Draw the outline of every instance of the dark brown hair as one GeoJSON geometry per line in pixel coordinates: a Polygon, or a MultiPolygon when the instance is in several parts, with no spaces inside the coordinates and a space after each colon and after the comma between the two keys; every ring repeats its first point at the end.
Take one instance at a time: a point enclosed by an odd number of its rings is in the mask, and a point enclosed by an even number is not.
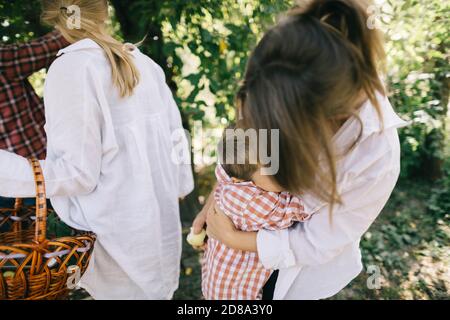
{"type": "Polygon", "coordinates": [[[357,109],[369,98],[381,118],[381,113],[376,96],[377,92],[384,93],[384,88],[379,75],[379,65],[385,60],[382,38],[377,30],[369,29],[366,24],[369,17],[367,12],[368,2],[363,0],[315,0],[304,1],[290,12],[283,20],[266,33],[250,57],[243,85],[238,95],[239,114],[241,115],[238,125],[243,128],[266,129],[280,129],[280,169],[274,177],[280,186],[293,193],[311,192],[330,204],[330,213],[334,204],[341,202],[337,187],[336,155],[333,146],[333,137],[340,124],[339,120],[346,119],[357,114],[357,109]]]}
{"type": "Polygon", "coordinates": [[[229,177],[230,177],[245,181],[251,181],[254,174],[259,168],[256,158],[255,164],[252,161],[251,153],[255,151],[251,147],[247,137],[238,137],[234,128],[231,127],[226,129],[219,144],[218,153],[222,167],[229,177]]]}

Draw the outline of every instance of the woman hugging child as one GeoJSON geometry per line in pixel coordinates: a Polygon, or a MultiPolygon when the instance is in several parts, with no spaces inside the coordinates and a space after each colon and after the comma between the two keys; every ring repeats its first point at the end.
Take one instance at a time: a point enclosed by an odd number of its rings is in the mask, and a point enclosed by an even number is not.
{"type": "MultiPolygon", "coordinates": [[[[400,173],[400,145],[397,129],[407,125],[395,112],[387,97],[382,78],[385,59],[382,37],[378,30],[367,27],[369,2],[365,0],[298,0],[298,5],[265,34],[249,57],[245,74],[237,99],[240,117],[237,126],[244,130],[279,130],[279,170],[269,177],[263,177],[259,172],[268,168],[261,166],[249,167],[241,177],[242,165],[220,164],[217,169],[219,184],[193,223],[193,233],[198,233],[207,223],[208,242],[204,265],[203,291],[206,299],[260,299],[263,287],[263,299],[269,298],[274,281],[273,299],[324,299],[336,295],[363,271],[360,243],[361,239],[382,211],[394,188],[400,173]],[[270,184],[273,179],[281,188],[267,188],[261,184],[261,178],[270,184]],[[268,280],[271,270],[277,270],[268,280]]],[[[264,158],[260,157],[258,163],[264,165],[264,158]]]]}
{"type": "MultiPolygon", "coordinates": [[[[232,219],[237,229],[244,231],[256,232],[262,229],[271,230],[278,230],[290,227],[295,223],[307,220],[310,216],[305,212],[300,198],[282,190],[270,176],[264,174],[262,167],[252,160],[257,158],[253,151],[245,136],[240,137],[235,130],[227,130],[219,147],[219,155],[220,161],[216,169],[217,185],[214,192],[214,198],[219,208],[232,219]]],[[[205,298],[209,300],[260,300],[262,296],[262,289],[272,274],[272,270],[265,269],[258,259],[257,253],[233,249],[214,239],[209,238],[207,242],[202,265],[202,291],[205,298]]]]}

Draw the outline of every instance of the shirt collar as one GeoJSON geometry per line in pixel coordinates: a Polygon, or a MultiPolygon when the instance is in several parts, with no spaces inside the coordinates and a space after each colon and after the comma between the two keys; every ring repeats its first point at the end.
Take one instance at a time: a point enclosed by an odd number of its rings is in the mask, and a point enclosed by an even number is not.
{"type": "MultiPolygon", "coordinates": [[[[360,109],[358,114],[363,126],[363,132],[358,143],[371,135],[381,133],[385,130],[404,127],[410,124],[397,115],[387,97],[381,94],[380,93],[377,97],[381,110],[383,122],[381,122],[374,105],[368,100],[360,109]]],[[[352,117],[347,121],[334,137],[337,155],[342,158],[338,160],[343,160],[348,153],[350,149],[358,139],[361,128],[361,124],[356,117],[352,117]]],[[[308,212],[315,213],[328,204],[326,202],[306,192],[302,197],[308,212]]]]}
{"type": "Polygon", "coordinates": [[[379,118],[378,114],[374,105],[369,101],[364,105],[360,112],[360,117],[363,122],[365,127],[368,134],[377,133],[387,129],[404,127],[408,125],[408,123],[399,117],[395,111],[388,98],[381,94],[377,94],[377,98],[379,103],[383,121],[381,122],[379,118]]]}
{"type": "Polygon", "coordinates": [[[57,54],[58,57],[66,53],[76,51],[90,49],[101,49],[101,48],[96,42],[91,39],[86,38],[86,39],[81,40],[74,43],[65,48],[60,50],[57,54]]]}
{"type": "MultiPolygon", "coordinates": [[[[362,138],[367,137],[373,134],[380,133],[384,130],[395,128],[399,128],[407,126],[409,123],[400,118],[396,113],[393,108],[387,97],[379,93],[377,97],[380,107],[383,122],[381,121],[374,105],[369,100],[364,104],[359,111],[358,115],[363,125],[363,129],[362,138]]],[[[358,139],[361,128],[361,123],[354,117],[353,117],[347,121],[334,137],[336,144],[341,147],[346,148],[358,139]]]]}

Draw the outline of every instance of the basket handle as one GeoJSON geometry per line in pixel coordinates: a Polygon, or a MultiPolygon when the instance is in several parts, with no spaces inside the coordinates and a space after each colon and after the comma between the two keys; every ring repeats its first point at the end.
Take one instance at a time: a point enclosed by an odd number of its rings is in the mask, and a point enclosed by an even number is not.
{"type": "Polygon", "coordinates": [[[36,189],[36,218],[35,231],[34,242],[39,244],[44,242],[46,239],[47,215],[47,204],[45,184],[43,172],[39,162],[36,158],[32,158],[28,160],[32,167],[35,181],[36,189]]]}

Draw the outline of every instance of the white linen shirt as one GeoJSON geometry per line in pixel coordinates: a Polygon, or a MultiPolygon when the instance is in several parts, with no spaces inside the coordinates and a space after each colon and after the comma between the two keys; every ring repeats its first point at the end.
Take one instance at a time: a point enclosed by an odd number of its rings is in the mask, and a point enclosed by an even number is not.
{"type": "Polygon", "coordinates": [[[398,180],[400,169],[400,147],[397,129],[407,124],[397,116],[387,98],[379,94],[378,99],[381,106],[383,120],[383,128],[373,105],[369,101],[360,109],[359,116],[364,126],[361,139],[349,153],[345,152],[357,138],[361,127],[356,118],[350,118],[335,136],[335,144],[342,156],[338,162],[338,189],[344,202],[333,210],[331,226],[329,220],[329,206],[310,194],[302,195],[306,212],[313,214],[310,220],[299,224],[287,230],[258,232],[257,243],[259,257],[265,268],[280,270],[273,299],[284,299],[288,300],[301,299],[310,300],[327,298],[336,294],[351,282],[363,270],[359,245],[361,237],[368,229],[380,213],[387,202],[398,180]]]}
{"type": "MultiPolygon", "coordinates": [[[[60,51],[47,76],[44,97],[47,123],[45,127],[48,138],[48,153],[46,161],[41,161],[46,183],[47,194],[62,220],[74,228],[95,232],[98,237],[89,267],[81,281],[81,285],[96,299],[170,299],[178,286],[181,254],[181,228],[178,199],[193,190],[193,180],[191,168],[186,159],[191,155],[182,126],[180,113],[166,84],[162,69],[136,48],[133,52],[134,60],[140,75],[140,82],[130,97],[120,99],[117,88],[112,83],[110,64],[99,45],[90,39],[84,39],[60,51]]],[[[26,159],[12,153],[0,150],[0,197],[35,197],[35,186],[31,168],[26,159]]]]}

